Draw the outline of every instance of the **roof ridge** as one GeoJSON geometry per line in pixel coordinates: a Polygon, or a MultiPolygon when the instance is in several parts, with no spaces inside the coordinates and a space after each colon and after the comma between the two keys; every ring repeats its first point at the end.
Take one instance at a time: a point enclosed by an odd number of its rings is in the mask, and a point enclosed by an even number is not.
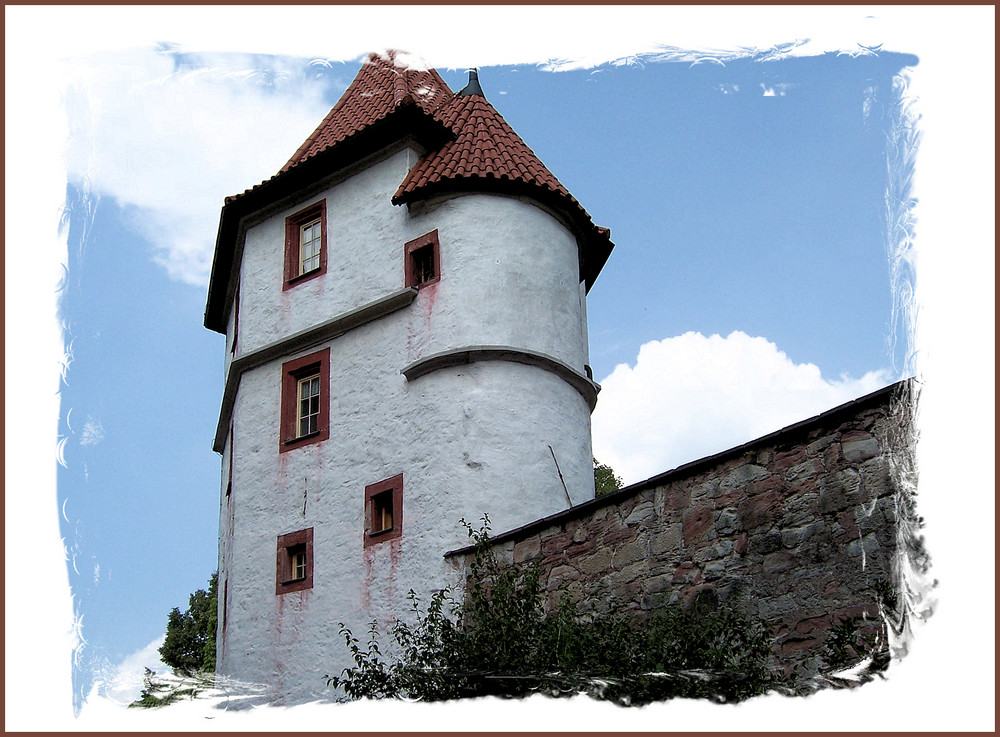
{"type": "Polygon", "coordinates": [[[283,173],[378,121],[407,104],[415,104],[420,110],[441,122],[436,113],[453,94],[441,75],[431,68],[406,62],[404,52],[388,50],[382,53],[372,51],[363,61],[357,75],[321,122],[278,172],[283,173]]]}

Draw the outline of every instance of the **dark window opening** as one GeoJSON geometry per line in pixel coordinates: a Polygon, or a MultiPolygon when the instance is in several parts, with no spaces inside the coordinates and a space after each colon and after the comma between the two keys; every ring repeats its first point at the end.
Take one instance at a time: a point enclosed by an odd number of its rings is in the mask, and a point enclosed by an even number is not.
{"type": "Polygon", "coordinates": [[[398,475],[365,487],[364,523],[365,521],[364,542],[365,547],[397,538],[402,535],[403,515],[403,474],[398,475]]]}
{"type": "Polygon", "coordinates": [[[288,562],[287,568],[288,574],[288,581],[300,581],[306,579],[307,567],[307,555],[305,543],[301,543],[287,548],[288,562]]]}
{"type": "Polygon", "coordinates": [[[439,280],[441,275],[441,264],[438,231],[435,230],[405,244],[405,285],[419,287],[433,283],[439,280]]]}
{"type": "Polygon", "coordinates": [[[427,245],[411,253],[413,261],[413,266],[417,285],[427,283],[433,280],[436,276],[434,253],[433,245],[427,245]]]}
{"type": "Polygon", "coordinates": [[[391,530],[393,526],[393,516],[392,489],[373,496],[371,502],[372,506],[371,515],[372,519],[371,530],[372,535],[391,530]]]}

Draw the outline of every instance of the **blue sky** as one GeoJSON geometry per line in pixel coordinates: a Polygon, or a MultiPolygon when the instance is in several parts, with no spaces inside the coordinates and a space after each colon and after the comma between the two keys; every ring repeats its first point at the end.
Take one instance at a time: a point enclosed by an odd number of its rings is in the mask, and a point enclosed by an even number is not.
{"type": "MultiPolygon", "coordinates": [[[[557,73],[526,65],[483,68],[480,76],[489,99],[601,224],[612,228],[617,249],[593,290],[589,306],[594,376],[603,381],[619,363],[634,365],[640,346],[689,332],[726,337],[736,330],[771,341],[794,364],[813,363],[827,379],[881,372],[869,383],[847,382],[840,398],[845,401],[899,377],[886,347],[891,298],[882,204],[888,185],[886,146],[892,76],[918,61],[911,55],[829,56],[789,61],[733,60],[726,64],[652,61],[557,73]]],[[[74,348],[62,400],[68,416],[60,433],[69,437],[58,479],[63,536],[72,541],[71,582],[87,642],[77,680],[79,697],[92,688],[88,676],[151,641],[162,629],[166,612],[203,584],[216,565],[219,458],[209,447],[220,401],[223,339],[201,327],[206,281],[163,233],[152,239],[143,223],[152,208],[128,204],[129,190],[102,192],[99,172],[89,199],[81,191],[82,179],[70,180],[69,280],[60,311],[74,348]],[[137,552],[121,560],[122,543],[137,552]]],[[[308,84],[328,108],[334,104],[359,66],[357,61],[328,67],[293,58],[202,56],[162,49],[155,53],[173,66],[164,85],[179,112],[193,108],[203,92],[189,80],[207,72],[244,68],[258,76],[224,82],[230,96],[248,95],[259,106],[308,84]]],[[[822,395],[806,409],[782,397],[784,374],[767,377],[766,396],[739,411],[754,420],[763,406],[777,406],[788,423],[833,406],[820,379],[810,389],[822,395]]],[[[702,455],[680,451],[661,464],[655,456],[637,477],[617,456],[606,460],[636,481],[702,455]]],[[[740,379],[748,357],[728,350],[719,358],[733,376],[723,387],[701,386],[702,392],[748,390],[740,379]]],[[[723,449],[767,430],[714,439],[711,426],[704,431],[705,452],[723,449]]],[[[669,396],[655,406],[676,426],[688,425],[669,396]]],[[[119,166],[129,171],[147,162],[127,151],[97,153],[124,157],[119,166]]],[[[254,147],[260,134],[245,120],[241,145],[254,147]]],[[[453,90],[464,86],[465,71],[442,71],[453,90]]],[[[198,242],[199,253],[211,253],[214,230],[204,230],[198,242]]],[[[628,411],[619,420],[632,425],[635,415],[628,411]]],[[[726,410],[714,422],[732,418],[726,410]]]]}
{"type": "MultiPolygon", "coordinates": [[[[592,366],[604,388],[594,419],[595,453],[634,481],[794,422],[916,372],[904,292],[915,283],[908,268],[897,278],[890,269],[900,238],[886,220],[907,210],[892,198],[912,196],[904,182],[907,162],[891,145],[901,132],[893,76],[908,68],[917,79],[925,61],[906,49],[771,58],[770,48],[694,54],[667,47],[573,70],[564,55],[546,64],[483,65],[479,76],[488,99],[600,224],[611,228],[616,249],[588,299],[592,366]]],[[[74,612],[84,642],[72,677],[78,706],[96,681],[113,683],[119,665],[161,636],[170,607],[181,607],[216,567],[220,460],[210,447],[222,390],[223,338],[201,327],[207,277],[221,199],[274,174],[357,74],[359,53],[321,64],[315,55],[245,53],[262,47],[210,52],[166,44],[95,50],[80,58],[60,88],[68,124],[65,279],[57,304],[69,361],[59,395],[60,458],[56,498],[74,612]]],[[[463,64],[436,64],[453,90],[465,85],[464,64],[480,63],[466,50],[463,64]]]]}

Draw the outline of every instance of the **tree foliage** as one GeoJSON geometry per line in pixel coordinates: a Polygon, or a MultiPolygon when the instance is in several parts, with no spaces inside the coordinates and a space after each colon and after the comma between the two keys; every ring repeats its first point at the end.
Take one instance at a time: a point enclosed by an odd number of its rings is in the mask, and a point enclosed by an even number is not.
{"type": "Polygon", "coordinates": [[[436,591],[423,612],[416,596],[410,591],[414,624],[397,620],[388,632],[394,642],[391,659],[382,655],[378,626],[373,621],[364,644],[341,622],[340,631],[355,663],[338,677],[327,676],[328,685],[342,689],[348,698],[405,698],[431,701],[488,695],[518,697],[540,692],[555,696],[582,694],[623,704],[640,704],[680,696],[735,702],[767,691],[776,683],[768,665],[770,641],[764,626],[728,609],[686,612],[675,606],[643,619],[635,613],[620,609],[604,614],[583,614],[565,598],[554,611],[546,612],[538,567],[501,564],[489,539],[487,517],[478,532],[466,525],[476,545],[463,600],[455,601],[448,590],[436,591]]]}
{"type": "Polygon", "coordinates": [[[199,589],[189,596],[189,608],[183,613],[176,607],[169,613],[165,640],[159,651],[162,661],[179,673],[190,674],[201,672],[214,672],[216,642],[218,573],[213,573],[209,581],[208,590],[199,589]]]}
{"type": "Polygon", "coordinates": [[[623,485],[623,478],[615,474],[611,467],[605,464],[599,463],[595,457],[593,460],[595,481],[596,497],[601,497],[619,490],[623,485]]]}

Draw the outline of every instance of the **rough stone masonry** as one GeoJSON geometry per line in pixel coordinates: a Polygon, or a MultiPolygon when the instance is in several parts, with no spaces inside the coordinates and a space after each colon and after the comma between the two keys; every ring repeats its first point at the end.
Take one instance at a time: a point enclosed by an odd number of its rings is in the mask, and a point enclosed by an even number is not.
{"type": "MultiPolygon", "coordinates": [[[[823,647],[831,627],[851,617],[859,618],[862,632],[885,639],[894,612],[881,612],[879,592],[900,590],[898,560],[910,507],[901,484],[901,472],[912,467],[912,438],[907,381],[889,387],[749,443],[694,462],[600,498],[495,537],[493,541],[510,561],[539,564],[550,608],[566,593],[585,611],[605,608],[615,601],[643,615],[667,604],[726,603],[765,621],[772,631],[774,661],[788,675],[796,664],[810,674],[824,668],[823,647]]],[[[471,550],[466,547],[446,554],[466,566],[471,550]]]]}

